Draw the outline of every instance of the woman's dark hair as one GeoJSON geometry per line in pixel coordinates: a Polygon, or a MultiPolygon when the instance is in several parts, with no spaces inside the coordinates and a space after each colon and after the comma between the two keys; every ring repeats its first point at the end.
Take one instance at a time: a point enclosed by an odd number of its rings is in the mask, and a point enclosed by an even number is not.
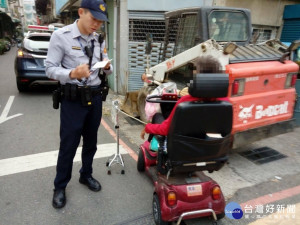
{"type": "Polygon", "coordinates": [[[218,59],[214,58],[211,56],[202,56],[198,58],[197,59],[195,65],[196,65],[196,69],[197,73],[219,73],[223,72],[222,69],[222,67],[218,59]]]}

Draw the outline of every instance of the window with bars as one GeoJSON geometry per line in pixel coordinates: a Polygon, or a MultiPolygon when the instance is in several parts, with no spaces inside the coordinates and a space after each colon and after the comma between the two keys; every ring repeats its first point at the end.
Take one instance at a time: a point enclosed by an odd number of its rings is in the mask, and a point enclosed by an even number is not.
{"type": "MultiPolygon", "coordinates": [[[[156,65],[161,62],[194,46],[197,35],[197,29],[195,29],[197,20],[197,14],[192,13],[190,14],[185,14],[184,16],[178,15],[167,19],[167,27],[165,20],[159,19],[129,18],[129,55],[128,62],[129,66],[128,89],[130,91],[139,89],[143,84],[141,81],[140,76],[145,70],[147,63],[145,52],[146,41],[147,41],[146,34],[152,34],[153,43],[152,44],[152,50],[149,59],[150,67],[156,65]],[[173,53],[176,48],[176,54],[173,53]]],[[[171,74],[168,78],[171,79],[171,74]]],[[[181,77],[177,78],[181,80],[181,77]]]]}
{"type": "MultiPolygon", "coordinates": [[[[197,31],[197,25],[196,27],[197,19],[197,15],[195,14],[188,15],[190,14],[181,17],[179,21],[177,32],[177,35],[176,33],[172,33],[176,39],[175,44],[176,42],[174,53],[174,55],[176,55],[196,45],[195,44],[195,43],[198,32],[197,31]]],[[[172,35],[169,40],[172,41],[172,35]]]]}
{"type": "Polygon", "coordinates": [[[260,43],[271,39],[272,31],[273,30],[267,29],[261,29],[263,28],[256,29],[254,28],[252,33],[252,37],[256,39],[256,43],[260,43]]]}
{"type": "Polygon", "coordinates": [[[129,18],[129,35],[128,64],[129,68],[128,87],[128,91],[138,90],[143,86],[143,82],[141,80],[141,75],[144,73],[148,63],[150,67],[157,65],[161,60],[162,48],[164,40],[165,32],[165,21],[157,19],[135,18],[129,18]],[[147,42],[147,34],[152,34],[152,49],[148,58],[146,54],[145,49],[147,42]]]}
{"type": "Polygon", "coordinates": [[[162,42],[164,41],[165,27],[165,22],[162,20],[155,20],[135,19],[130,19],[129,22],[129,41],[141,42],[145,42],[146,40],[146,34],[148,33],[152,34],[153,40],[153,42],[162,42]]]}

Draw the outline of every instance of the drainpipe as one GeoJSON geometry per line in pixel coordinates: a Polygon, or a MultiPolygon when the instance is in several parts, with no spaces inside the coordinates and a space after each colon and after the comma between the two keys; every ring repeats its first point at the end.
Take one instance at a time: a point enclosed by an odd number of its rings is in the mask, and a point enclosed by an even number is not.
{"type": "Polygon", "coordinates": [[[282,15],[281,17],[277,17],[277,24],[275,24],[280,26],[277,28],[276,29],[276,38],[280,40],[280,38],[283,26],[283,15],[284,9],[284,7],[282,12],[281,10],[281,0],[278,1],[277,15],[282,15]]]}
{"type": "Polygon", "coordinates": [[[117,44],[118,40],[117,35],[118,37],[118,31],[117,27],[118,23],[118,14],[119,0],[114,0],[114,33],[113,50],[113,58],[115,71],[114,82],[115,91],[118,95],[118,74],[119,70],[118,65],[119,67],[117,60],[117,44]]]}

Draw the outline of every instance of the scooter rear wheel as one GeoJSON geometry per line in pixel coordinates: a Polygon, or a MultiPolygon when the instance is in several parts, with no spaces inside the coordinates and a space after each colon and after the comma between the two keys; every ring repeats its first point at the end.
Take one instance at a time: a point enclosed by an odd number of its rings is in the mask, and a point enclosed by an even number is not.
{"type": "Polygon", "coordinates": [[[161,209],[159,199],[157,195],[155,193],[153,196],[153,203],[152,207],[153,209],[153,213],[154,221],[156,225],[167,225],[171,223],[162,220],[161,213],[161,209]]]}
{"type": "Polygon", "coordinates": [[[217,215],[217,220],[220,220],[224,218],[225,216],[225,212],[222,213],[217,215]]]}
{"type": "Polygon", "coordinates": [[[145,165],[144,154],[142,150],[140,148],[139,152],[137,164],[137,170],[140,172],[144,172],[145,170],[145,165]]]}

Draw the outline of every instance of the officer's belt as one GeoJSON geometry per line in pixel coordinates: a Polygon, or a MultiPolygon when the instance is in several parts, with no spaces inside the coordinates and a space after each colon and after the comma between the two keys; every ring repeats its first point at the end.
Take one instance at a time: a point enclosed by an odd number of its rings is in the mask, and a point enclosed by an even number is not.
{"type": "MultiPolygon", "coordinates": [[[[99,95],[101,94],[101,90],[100,85],[96,86],[88,86],[91,90],[92,95],[94,96],[99,95]]],[[[72,84],[72,88],[69,88],[70,91],[75,91],[77,96],[80,96],[81,90],[82,89],[87,87],[83,86],[80,86],[72,84]]],[[[64,94],[66,90],[66,85],[61,85],[61,92],[64,94]]]]}

